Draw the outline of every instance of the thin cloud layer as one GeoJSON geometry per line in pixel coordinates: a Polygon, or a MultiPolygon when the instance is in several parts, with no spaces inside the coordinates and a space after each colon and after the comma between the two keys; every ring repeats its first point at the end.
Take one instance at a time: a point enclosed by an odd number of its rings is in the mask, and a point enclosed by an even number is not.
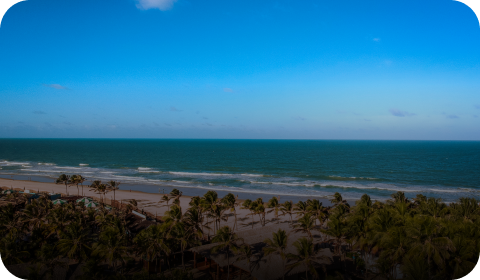
{"type": "Polygon", "coordinates": [[[230,88],[224,88],[223,91],[226,92],[232,93],[234,91],[230,88]]]}
{"type": "Polygon", "coordinates": [[[171,106],[170,109],[170,111],[176,112],[180,112],[183,110],[180,110],[173,106],[171,106]]]}
{"type": "Polygon", "coordinates": [[[293,117],[294,121],[295,120],[303,121],[306,120],[306,119],[300,116],[293,117]]]}
{"type": "Polygon", "coordinates": [[[394,116],[399,117],[414,116],[415,114],[404,111],[403,111],[396,109],[390,109],[389,112],[394,116]]]}
{"type": "Polygon", "coordinates": [[[52,88],[61,90],[65,90],[69,88],[63,86],[59,84],[43,84],[43,86],[52,88]]]}
{"type": "Polygon", "coordinates": [[[158,9],[162,11],[170,10],[173,6],[176,1],[177,3],[177,0],[137,0],[136,3],[137,1],[136,7],[140,9],[146,10],[151,9],[158,9]]]}
{"type": "Polygon", "coordinates": [[[456,115],[447,115],[446,117],[450,119],[455,119],[460,118],[456,115]]]}
{"type": "Polygon", "coordinates": [[[38,110],[34,111],[33,110],[33,114],[34,114],[40,115],[47,114],[46,112],[38,110]]]}

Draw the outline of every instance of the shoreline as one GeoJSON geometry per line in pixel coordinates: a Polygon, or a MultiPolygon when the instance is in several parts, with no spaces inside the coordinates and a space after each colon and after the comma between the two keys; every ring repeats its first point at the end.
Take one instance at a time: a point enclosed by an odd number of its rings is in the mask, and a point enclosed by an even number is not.
{"type": "MultiPolygon", "coordinates": [[[[261,197],[265,202],[276,196],[280,203],[291,201],[295,203],[299,201],[305,201],[308,199],[317,199],[324,204],[322,206],[333,206],[329,199],[333,198],[333,192],[331,198],[322,196],[298,195],[290,195],[275,193],[251,193],[247,191],[240,191],[229,189],[222,190],[217,188],[200,188],[184,186],[181,187],[169,185],[168,183],[151,185],[152,184],[143,184],[121,183],[119,187],[123,191],[128,190],[137,191],[148,194],[159,194],[161,195],[170,193],[170,190],[177,189],[183,192],[184,196],[192,197],[197,196],[203,196],[206,192],[211,191],[217,192],[220,198],[230,193],[238,195],[238,199],[244,201],[248,199],[254,200],[261,197]]],[[[0,174],[0,180],[8,180],[12,181],[46,183],[53,182],[56,178],[44,176],[31,176],[15,174],[7,175],[0,174]],[[6,178],[7,176],[13,178],[6,178]]],[[[349,199],[345,198],[350,204],[354,203],[357,199],[349,199]]],[[[85,188],[91,180],[87,180],[84,186],[85,188]]],[[[0,187],[3,186],[0,182],[0,187]]],[[[54,183],[49,183],[54,185],[54,183]]]]}
{"type": "MultiPolygon", "coordinates": [[[[115,192],[115,199],[118,201],[127,201],[134,198],[138,203],[137,208],[160,218],[164,215],[168,208],[165,203],[158,203],[164,194],[160,193],[150,193],[132,189],[120,189],[115,192]]],[[[65,194],[65,185],[45,182],[19,180],[0,178],[0,187],[5,188],[12,188],[15,190],[28,190],[32,192],[43,191],[65,194]]],[[[237,216],[238,224],[237,231],[248,231],[254,229],[261,229],[263,228],[256,216],[252,218],[250,211],[241,207],[241,203],[246,199],[237,198],[239,206],[235,207],[237,216]]],[[[193,196],[188,194],[180,196],[180,205],[184,214],[189,207],[189,202],[193,196]]],[[[83,192],[83,196],[87,196],[99,201],[100,195],[91,191],[89,187],[84,185],[83,192]]],[[[274,212],[265,214],[266,225],[277,223],[274,212]]],[[[233,211],[225,211],[229,218],[227,221],[222,222],[222,225],[226,225],[233,227],[234,222],[233,211]]],[[[78,193],[82,196],[82,189],[80,185],[78,192],[76,186],[70,186],[68,189],[68,195],[76,196],[78,193]]],[[[278,217],[278,223],[290,222],[290,217],[286,215],[278,217]]],[[[106,194],[107,203],[113,199],[113,191],[106,194]]],[[[213,234],[213,230],[207,230],[207,234],[213,234]]],[[[208,191],[203,189],[202,196],[208,191]]],[[[220,199],[224,196],[217,192],[220,199]]],[[[330,201],[323,199],[330,205],[330,201]]],[[[255,196],[252,201],[260,196],[255,196]]],[[[295,204],[298,200],[292,202],[295,204]]],[[[268,200],[263,199],[266,203],[268,200]]],[[[325,201],[319,200],[323,203],[325,201]]]]}

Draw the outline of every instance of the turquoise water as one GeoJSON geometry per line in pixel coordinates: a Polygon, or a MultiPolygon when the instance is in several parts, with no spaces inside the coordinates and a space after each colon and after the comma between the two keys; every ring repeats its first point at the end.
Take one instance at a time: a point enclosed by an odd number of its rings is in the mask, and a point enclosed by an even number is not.
{"type": "Polygon", "coordinates": [[[122,182],[121,188],[132,186],[142,186],[143,191],[156,192],[163,186],[181,188],[186,195],[209,189],[236,193],[240,195],[274,195],[305,198],[330,196],[339,191],[346,199],[356,199],[366,193],[379,200],[384,200],[397,191],[404,191],[409,198],[419,193],[429,196],[440,197],[449,203],[463,196],[480,198],[480,142],[434,141],[402,141],[282,140],[146,140],[40,139],[0,139],[0,176],[5,178],[12,175],[33,176],[52,179],[63,173],[70,174],[80,174],[88,179],[117,180],[122,182]]]}

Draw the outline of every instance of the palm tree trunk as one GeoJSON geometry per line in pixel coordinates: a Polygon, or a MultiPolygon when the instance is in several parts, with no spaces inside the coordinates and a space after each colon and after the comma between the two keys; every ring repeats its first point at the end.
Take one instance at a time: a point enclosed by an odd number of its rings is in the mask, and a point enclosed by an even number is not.
{"type": "Polygon", "coordinates": [[[229,248],[227,251],[227,280],[229,280],[229,270],[230,266],[229,259],[229,248]]]}
{"type": "Polygon", "coordinates": [[[185,272],[186,268],[185,270],[184,258],[184,252],[182,249],[182,265],[185,272]]]}
{"type": "Polygon", "coordinates": [[[234,229],[234,231],[237,226],[237,221],[236,210],[234,207],[234,216],[235,218],[234,229]]]}

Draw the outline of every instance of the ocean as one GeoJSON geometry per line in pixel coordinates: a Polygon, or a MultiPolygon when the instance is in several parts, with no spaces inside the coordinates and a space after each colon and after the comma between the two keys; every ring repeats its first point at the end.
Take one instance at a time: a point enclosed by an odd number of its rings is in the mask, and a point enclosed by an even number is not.
{"type": "Polygon", "coordinates": [[[330,198],[333,193],[340,192],[345,199],[354,200],[359,198],[365,193],[370,195],[372,199],[384,201],[397,191],[403,191],[410,199],[420,193],[430,197],[442,198],[446,202],[452,202],[461,197],[474,197],[480,200],[480,142],[470,141],[390,141],[336,140],[187,140],[153,139],[0,139],[0,178],[27,179],[50,182],[61,174],[81,174],[89,180],[121,181],[120,189],[134,189],[152,193],[167,192],[173,188],[181,189],[185,195],[200,195],[209,190],[216,190],[220,194],[231,192],[245,198],[280,196],[282,200],[289,199],[330,198]]]}

